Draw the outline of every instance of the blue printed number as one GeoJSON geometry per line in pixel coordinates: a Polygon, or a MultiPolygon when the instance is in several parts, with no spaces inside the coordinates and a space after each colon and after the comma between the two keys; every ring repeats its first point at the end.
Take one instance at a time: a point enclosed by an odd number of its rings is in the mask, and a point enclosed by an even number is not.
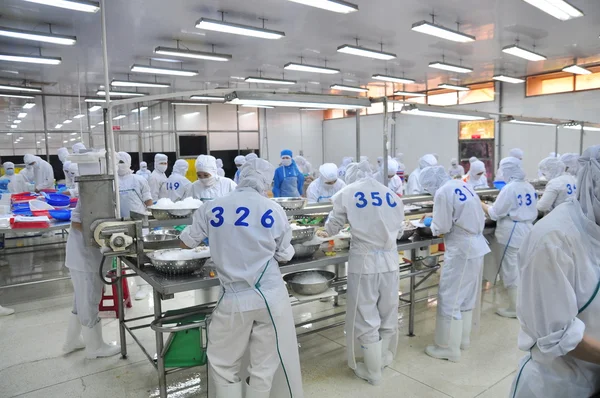
{"type": "Polygon", "coordinates": [[[275,221],[271,214],[272,214],[273,211],[272,210],[268,210],[262,217],[261,219],[261,223],[263,227],[267,228],[271,228],[274,224],[275,221]]]}
{"type": "Polygon", "coordinates": [[[368,203],[363,192],[356,192],[354,196],[358,199],[358,202],[356,204],[357,208],[362,208],[366,207],[368,203]]]}
{"type": "Polygon", "coordinates": [[[532,203],[532,199],[531,194],[527,193],[529,194],[526,194],[526,206],[530,206],[532,203]]]}
{"type": "Polygon", "coordinates": [[[180,183],[178,182],[172,183],[170,182],[166,184],[167,190],[178,190],[180,186],[180,183]]]}
{"type": "Polygon", "coordinates": [[[379,197],[379,192],[371,192],[371,197],[374,201],[372,204],[377,207],[381,206],[383,202],[380,196],[379,197]]]}
{"type": "Polygon", "coordinates": [[[390,194],[389,191],[386,195],[386,201],[388,205],[392,208],[396,207],[397,205],[397,204],[393,198],[392,194],[390,194]]]}
{"type": "Polygon", "coordinates": [[[467,200],[467,196],[465,194],[461,189],[457,188],[456,187],[455,192],[454,190],[455,194],[459,195],[459,201],[463,202],[467,200]]]}
{"type": "Polygon", "coordinates": [[[469,192],[473,198],[474,197],[475,197],[474,193],[465,185],[463,185],[463,188],[469,192]]]}
{"type": "Polygon", "coordinates": [[[225,210],[221,207],[216,207],[212,209],[212,212],[215,216],[215,220],[211,220],[210,222],[211,226],[216,227],[214,228],[219,227],[223,225],[224,221],[223,215],[224,211],[225,210]]]}
{"type": "Polygon", "coordinates": [[[571,184],[567,184],[567,192],[569,195],[573,194],[573,188],[571,184]]]}
{"type": "Polygon", "coordinates": [[[242,214],[234,224],[236,226],[241,226],[248,227],[249,225],[248,223],[244,221],[248,216],[250,214],[250,210],[248,208],[244,207],[240,207],[236,209],[236,214],[238,214],[238,216],[241,212],[242,214]]]}
{"type": "Polygon", "coordinates": [[[521,206],[523,205],[523,198],[521,194],[520,193],[517,197],[518,201],[518,205],[521,206]]]}

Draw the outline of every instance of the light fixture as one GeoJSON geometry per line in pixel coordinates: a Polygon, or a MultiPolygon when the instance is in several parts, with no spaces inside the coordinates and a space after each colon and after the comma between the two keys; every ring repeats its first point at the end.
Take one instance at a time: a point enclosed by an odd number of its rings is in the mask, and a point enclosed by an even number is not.
{"type": "Polygon", "coordinates": [[[83,114],[79,114],[74,116],[73,115],[73,119],[77,119],[85,117],[85,115],[83,114]]]}
{"type": "Polygon", "coordinates": [[[25,63],[41,64],[52,65],[57,65],[61,64],[62,60],[60,57],[46,57],[42,56],[26,55],[10,53],[0,53],[0,61],[16,62],[25,63]]]}
{"type": "Polygon", "coordinates": [[[92,13],[99,11],[100,7],[99,3],[93,1],[77,0],[24,0],[26,1],[39,4],[51,6],[68,9],[72,10],[85,12],[92,13]]]}
{"type": "Polygon", "coordinates": [[[502,75],[497,75],[493,76],[493,79],[499,81],[515,84],[525,83],[524,82],[526,81],[523,79],[509,76],[500,74],[502,75]]]}
{"type": "Polygon", "coordinates": [[[351,86],[340,84],[334,84],[330,86],[331,89],[343,91],[348,91],[355,92],[364,93],[368,92],[368,89],[356,86],[351,86]]]}
{"type": "Polygon", "coordinates": [[[19,113],[18,112],[17,118],[22,119],[26,117],[27,115],[27,113],[23,112],[19,113]]]}
{"type": "Polygon", "coordinates": [[[416,80],[401,77],[389,76],[390,75],[374,74],[376,75],[372,75],[372,79],[396,83],[409,84],[414,84],[416,80]]]}
{"type": "Polygon", "coordinates": [[[131,72],[143,73],[156,74],[166,75],[183,76],[189,77],[198,75],[198,71],[181,69],[169,68],[151,66],[141,65],[134,64],[131,68],[131,72]]]}
{"type": "Polygon", "coordinates": [[[297,83],[296,81],[292,80],[278,79],[272,78],[254,77],[250,76],[250,77],[245,78],[245,82],[250,83],[256,83],[273,84],[292,85],[297,83]]]}
{"type": "Polygon", "coordinates": [[[88,97],[87,99],[86,97],[84,101],[90,103],[105,103],[106,101],[106,99],[104,98],[94,98],[88,97]]]}
{"type": "Polygon", "coordinates": [[[385,52],[352,45],[346,45],[338,46],[337,51],[343,53],[377,59],[384,60],[390,60],[396,58],[395,54],[385,52]]]}
{"type": "Polygon", "coordinates": [[[302,4],[335,12],[345,14],[358,11],[358,5],[354,4],[341,0],[289,0],[296,3],[302,4]]]}
{"type": "Polygon", "coordinates": [[[521,120],[511,120],[508,122],[515,124],[531,125],[542,126],[556,126],[555,124],[549,123],[540,122],[521,120]]]}
{"type": "Polygon", "coordinates": [[[42,88],[23,86],[16,86],[12,85],[0,84],[0,90],[14,91],[29,92],[33,92],[42,93],[42,88]]]}
{"type": "Polygon", "coordinates": [[[68,124],[72,123],[72,120],[68,119],[64,121],[63,120],[63,124],[68,124]]]}
{"type": "Polygon", "coordinates": [[[96,105],[94,106],[93,106],[89,108],[89,112],[94,112],[99,110],[103,108],[102,107],[97,105],[96,105]]]}
{"type": "Polygon", "coordinates": [[[111,86],[116,87],[138,87],[161,88],[167,88],[171,86],[169,83],[147,82],[140,81],[118,80],[114,80],[111,82],[111,86]]]}
{"type": "MultiPolygon", "coordinates": [[[[112,96],[144,96],[149,94],[147,93],[130,92],[120,91],[115,91],[109,90],[109,94],[112,96]]],[[[101,96],[107,95],[104,89],[101,89],[96,92],[96,95],[101,96]]]]}
{"type": "Polygon", "coordinates": [[[502,49],[503,52],[509,54],[531,61],[540,61],[548,59],[543,55],[530,51],[518,46],[517,44],[507,46],[502,49]]]}
{"type": "Polygon", "coordinates": [[[19,124],[23,121],[18,119],[16,120],[14,120],[13,123],[15,124],[19,124]]]}
{"type": "Polygon", "coordinates": [[[241,114],[240,117],[243,117],[253,115],[256,113],[254,112],[249,112],[247,113],[241,114]]]}
{"type": "MultiPolygon", "coordinates": [[[[583,128],[586,131],[600,131],[600,127],[585,126],[585,124],[583,128]]],[[[572,125],[568,126],[565,126],[565,128],[575,130],[581,130],[581,125],[572,125]]]]}
{"type": "Polygon", "coordinates": [[[395,90],[394,95],[404,96],[419,97],[426,97],[426,93],[414,92],[403,91],[399,90],[401,91],[396,91],[395,90]]]}
{"type": "Polygon", "coordinates": [[[472,42],[476,40],[475,36],[473,36],[454,30],[447,28],[446,27],[425,21],[421,21],[413,24],[411,29],[414,31],[438,37],[444,39],[456,42],[464,43],[468,42],[472,42]]]}
{"type": "Polygon", "coordinates": [[[537,8],[560,20],[564,21],[584,16],[583,12],[578,9],[567,2],[563,0],[524,0],[524,1],[537,8]]]}
{"type": "Polygon", "coordinates": [[[242,105],[242,107],[255,108],[273,109],[275,108],[274,106],[270,106],[256,105],[242,105]]]}
{"type": "Polygon", "coordinates": [[[113,120],[119,120],[127,117],[125,116],[127,115],[120,114],[122,115],[120,115],[113,117],[113,120]]]}
{"type": "Polygon", "coordinates": [[[278,31],[244,25],[204,18],[201,18],[196,24],[196,28],[234,34],[254,37],[268,39],[278,39],[285,37],[285,33],[278,31]]]}
{"type": "Polygon", "coordinates": [[[91,130],[92,129],[98,126],[94,125],[90,125],[91,130]]]}
{"type": "Polygon", "coordinates": [[[221,61],[225,62],[232,59],[232,55],[226,54],[222,54],[211,52],[196,51],[184,49],[164,47],[160,46],[155,48],[154,53],[164,55],[186,58],[199,59],[217,61],[221,61]]]}
{"type": "Polygon", "coordinates": [[[325,109],[317,108],[300,108],[300,111],[322,111],[325,109]]]}
{"type": "Polygon", "coordinates": [[[14,129],[18,127],[16,124],[11,125],[10,127],[14,129]]]}
{"type": "Polygon", "coordinates": [[[0,97],[12,98],[29,99],[33,99],[36,97],[26,95],[10,94],[0,94],[0,97]]]}
{"type": "Polygon", "coordinates": [[[29,31],[4,27],[0,27],[0,36],[5,37],[27,40],[39,42],[43,42],[62,45],[74,45],[76,42],[76,36],[70,36],[58,35],[51,33],[45,33],[33,31],[29,31]]]}
{"type": "Polygon", "coordinates": [[[450,119],[471,121],[472,120],[480,120],[489,119],[489,115],[479,112],[467,112],[428,105],[412,104],[404,106],[402,112],[408,114],[421,116],[425,116],[450,119]]]}
{"type": "Polygon", "coordinates": [[[148,109],[148,107],[147,106],[143,106],[139,108],[136,108],[132,109],[131,113],[136,113],[144,111],[148,109]]]}
{"type": "Polygon", "coordinates": [[[152,119],[154,120],[158,120],[161,119],[161,116],[156,116],[152,119]]]}
{"type": "Polygon", "coordinates": [[[253,105],[285,107],[310,108],[333,109],[360,109],[370,107],[371,104],[368,98],[361,98],[333,95],[327,95],[300,93],[283,93],[265,92],[243,91],[235,91],[225,95],[225,102],[230,104],[239,105],[253,105]]]}
{"type": "Polygon", "coordinates": [[[195,95],[190,97],[191,100],[202,100],[218,102],[224,102],[224,97],[213,96],[201,95],[195,95]]]}
{"type": "Polygon", "coordinates": [[[200,114],[200,112],[193,112],[189,113],[183,114],[184,117],[189,117],[194,116],[200,114]]]}
{"type": "Polygon", "coordinates": [[[72,142],[76,140],[76,138],[73,138],[69,139],[70,142],[72,142]]]}
{"type": "Polygon", "coordinates": [[[54,128],[56,129],[60,129],[62,126],[62,124],[56,124],[54,128]]]}
{"type": "Polygon", "coordinates": [[[290,62],[285,65],[283,69],[305,72],[319,73],[328,74],[335,74],[340,73],[340,70],[338,69],[306,64],[290,62]]]}
{"type": "Polygon", "coordinates": [[[98,125],[104,125],[104,121],[100,121],[99,123],[98,121],[98,125]]]}
{"type": "Polygon", "coordinates": [[[472,68],[459,65],[456,65],[443,62],[435,61],[437,62],[431,62],[429,65],[430,68],[432,68],[449,71],[459,73],[469,73],[474,72],[472,68]]]}
{"type": "Polygon", "coordinates": [[[79,133],[76,132],[74,132],[69,135],[73,135],[71,136],[76,135],[79,133]]]}
{"type": "Polygon", "coordinates": [[[189,101],[191,102],[173,102],[172,105],[185,106],[207,106],[210,104],[206,102],[193,102],[189,101]]]}
{"type": "Polygon", "coordinates": [[[466,86],[456,85],[447,83],[443,83],[438,85],[438,88],[447,89],[458,91],[470,91],[470,88],[466,86]]]}
{"type": "Polygon", "coordinates": [[[562,69],[562,71],[581,75],[587,75],[592,73],[591,71],[583,67],[582,67],[575,64],[566,67],[562,69]]]}
{"type": "Polygon", "coordinates": [[[23,105],[23,109],[29,109],[33,108],[36,104],[34,103],[26,103],[23,105]]]}

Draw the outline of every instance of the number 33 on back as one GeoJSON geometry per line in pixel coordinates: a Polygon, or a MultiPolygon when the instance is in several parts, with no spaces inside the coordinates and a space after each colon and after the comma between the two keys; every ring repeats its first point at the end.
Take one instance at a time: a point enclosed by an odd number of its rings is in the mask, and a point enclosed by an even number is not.
{"type": "MultiPolygon", "coordinates": [[[[250,210],[246,207],[238,207],[235,212],[237,216],[237,218],[233,225],[240,227],[249,227],[250,225],[246,220],[250,214],[250,210]]],[[[216,228],[220,227],[224,224],[225,220],[224,215],[225,211],[224,208],[219,206],[212,209],[212,213],[214,214],[214,219],[210,221],[210,225],[216,228]]],[[[274,218],[272,216],[273,210],[270,209],[265,212],[261,218],[261,224],[263,227],[268,229],[272,228],[275,222],[274,218]]]]}

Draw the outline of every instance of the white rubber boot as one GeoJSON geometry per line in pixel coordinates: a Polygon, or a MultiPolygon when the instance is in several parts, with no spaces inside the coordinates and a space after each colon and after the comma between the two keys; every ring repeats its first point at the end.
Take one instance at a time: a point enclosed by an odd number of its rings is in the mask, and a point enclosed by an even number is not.
{"type": "Polygon", "coordinates": [[[516,286],[511,288],[507,288],[507,292],[509,300],[509,306],[506,308],[500,308],[496,310],[496,314],[497,314],[503,317],[512,318],[516,318],[517,316],[516,312],[517,294],[517,290],[516,286]]]}
{"type": "Polygon", "coordinates": [[[4,307],[0,306],[0,316],[7,316],[15,313],[14,309],[4,307]]]}
{"type": "Polygon", "coordinates": [[[66,340],[63,346],[63,352],[68,353],[85,348],[81,333],[82,333],[82,327],[76,314],[72,314],[69,318],[69,322],[67,332],[66,340]]]}
{"type": "Polygon", "coordinates": [[[463,321],[462,320],[449,319],[444,317],[438,316],[436,320],[435,341],[434,345],[427,346],[425,350],[426,354],[434,358],[441,359],[446,359],[452,362],[459,362],[461,354],[460,347],[462,336],[462,329],[463,321]]]}
{"type": "Polygon", "coordinates": [[[225,385],[215,384],[216,398],[242,398],[242,382],[226,384],[225,385]]]}
{"type": "Polygon", "coordinates": [[[382,372],[382,340],[378,341],[379,342],[368,344],[361,344],[361,348],[364,356],[364,363],[357,363],[357,367],[354,371],[357,376],[375,386],[381,384],[382,372]]]}
{"type": "Polygon", "coordinates": [[[84,327],[82,330],[83,337],[85,344],[85,354],[88,359],[92,359],[117,355],[121,352],[120,346],[115,344],[106,344],[103,339],[102,334],[102,326],[100,321],[92,328],[84,327]]]}
{"type": "Polygon", "coordinates": [[[462,330],[462,336],[460,348],[463,350],[469,350],[471,342],[470,340],[470,336],[472,328],[472,319],[473,315],[472,311],[465,311],[460,313],[463,321],[462,330]]]}
{"type": "Polygon", "coordinates": [[[271,394],[271,390],[261,391],[256,390],[251,387],[249,383],[249,378],[247,378],[246,381],[246,391],[245,398],[269,398],[271,394]]]}
{"type": "Polygon", "coordinates": [[[149,286],[141,277],[137,276],[135,278],[137,289],[135,296],[134,295],[135,300],[141,300],[145,299],[148,295],[150,290],[149,286]]]}
{"type": "Polygon", "coordinates": [[[397,339],[397,335],[395,334],[394,336],[390,336],[382,338],[382,368],[388,367],[393,361],[394,360],[394,356],[390,348],[394,342],[393,339],[397,339]]]}

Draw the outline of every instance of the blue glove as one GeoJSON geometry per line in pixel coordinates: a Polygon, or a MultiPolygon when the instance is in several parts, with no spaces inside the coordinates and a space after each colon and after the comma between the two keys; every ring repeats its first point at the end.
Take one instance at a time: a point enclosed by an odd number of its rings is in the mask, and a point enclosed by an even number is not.
{"type": "Polygon", "coordinates": [[[209,246],[209,240],[210,239],[206,238],[202,241],[206,246],[209,246]]]}
{"type": "Polygon", "coordinates": [[[430,227],[432,223],[432,217],[428,217],[424,219],[423,222],[426,227],[430,227]]]}

